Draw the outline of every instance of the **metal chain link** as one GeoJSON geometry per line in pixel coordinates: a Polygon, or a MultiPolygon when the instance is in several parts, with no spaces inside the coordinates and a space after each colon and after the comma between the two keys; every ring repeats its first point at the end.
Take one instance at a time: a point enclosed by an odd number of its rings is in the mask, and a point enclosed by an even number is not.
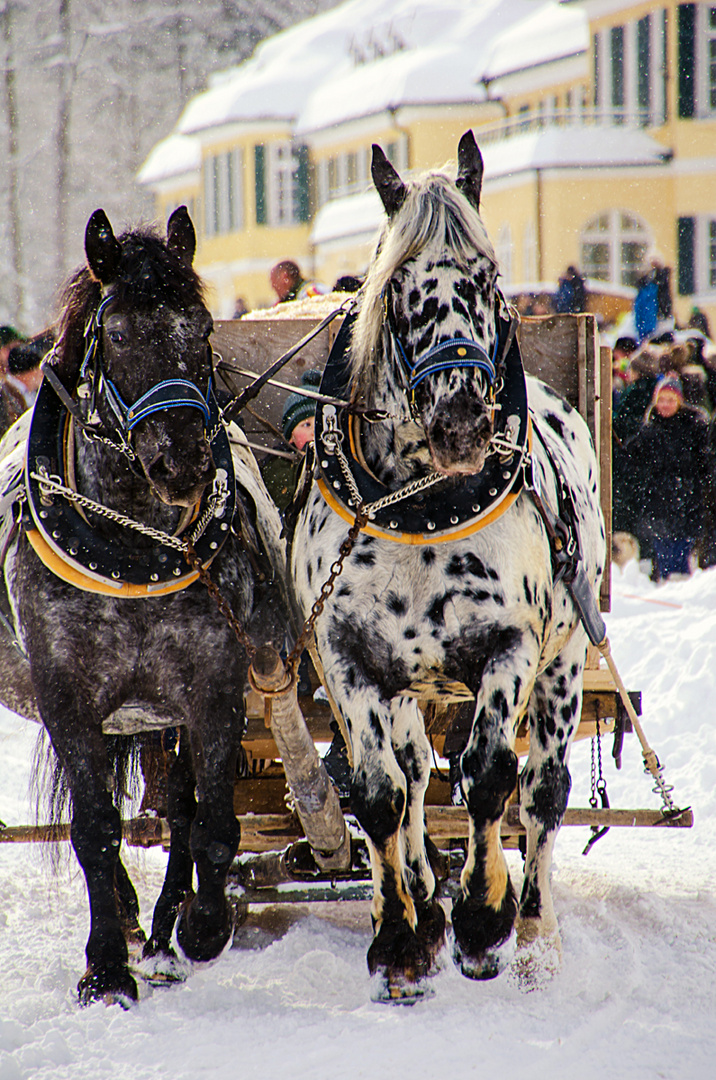
{"type": "MultiPolygon", "coordinates": [[[[140,533],[161,544],[183,553],[187,542],[181,538],[144,524],[118,511],[112,509],[64,485],[58,476],[49,474],[42,466],[39,471],[30,473],[30,477],[39,482],[42,494],[57,494],[99,516],[140,533]]],[[[202,516],[190,535],[189,542],[193,544],[203,535],[218,505],[226,497],[221,493],[217,494],[212,492],[208,500],[208,505],[202,516]]]]}
{"type": "Polygon", "coordinates": [[[246,651],[250,663],[257,651],[255,645],[244,628],[235,616],[230,606],[210,576],[209,572],[203,565],[200,558],[193,547],[191,541],[187,540],[183,545],[184,556],[189,566],[197,572],[200,580],[207,590],[210,596],[234,633],[237,639],[246,651]]]}
{"type": "Polygon", "coordinates": [[[340,575],[345,561],[350,555],[361,530],[368,523],[368,516],[364,505],[360,504],[356,512],[354,521],[345,539],[340,545],[338,558],[334,561],[330,568],[330,575],[322,587],[319,595],[313,605],[310,613],[299,636],[287,658],[286,664],[290,671],[294,671],[302,653],[309,641],[317,620],[323,611],[326,602],[334,590],[335,582],[340,575]]]}

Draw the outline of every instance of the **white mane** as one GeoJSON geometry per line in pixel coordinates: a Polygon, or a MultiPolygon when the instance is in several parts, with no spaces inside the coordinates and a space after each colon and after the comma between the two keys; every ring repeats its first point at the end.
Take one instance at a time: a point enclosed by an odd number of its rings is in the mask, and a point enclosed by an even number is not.
{"type": "Polygon", "coordinates": [[[364,286],[361,307],[353,329],[352,344],[354,387],[369,375],[377,356],[382,330],[384,289],[398,268],[433,243],[466,268],[476,255],[482,255],[496,265],[496,255],[479,214],[448,177],[441,173],[429,172],[407,184],[408,192],[399,212],[384,227],[372,259],[364,286]]]}

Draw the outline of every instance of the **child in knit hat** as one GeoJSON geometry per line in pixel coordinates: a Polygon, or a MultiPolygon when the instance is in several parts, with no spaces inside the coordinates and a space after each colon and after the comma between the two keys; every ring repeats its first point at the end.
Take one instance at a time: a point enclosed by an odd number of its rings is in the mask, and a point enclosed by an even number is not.
{"type": "MultiPolygon", "coordinates": [[[[295,392],[286,399],[282,416],[282,431],[284,438],[302,452],[307,443],[313,441],[315,428],[315,400],[295,392]]],[[[318,390],[321,380],[321,373],[310,369],[303,373],[300,385],[313,390],[318,390]]]]}
{"type": "MultiPolygon", "coordinates": [[[[264,482],[273,500],[280,511],[285,510],[292,502],[306,445],[314,439],[316,400],[305,396],[297,391],[289,395],[285,402],[282,417],[282,433],[285,440],[298,451],[300,456],[293,460],[269,454],[259,463],[264,482]]],[[[302,374],[301,386],[317,391],[321,381],[321,375],[319,371],[309,369],[302,374]]]]}

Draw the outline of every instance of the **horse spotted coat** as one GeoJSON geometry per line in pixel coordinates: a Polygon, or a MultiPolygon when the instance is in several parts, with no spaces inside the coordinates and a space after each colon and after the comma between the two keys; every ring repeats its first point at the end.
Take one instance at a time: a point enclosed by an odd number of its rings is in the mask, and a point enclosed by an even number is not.
{"type": "MultiPolygon", "coordinates": [[[[453,956],[465,975],[479,979],[496,975],[511,956],[517,915],[522,943],[559,940],[548,880],[552,847],[567,804],[569,746],[579,718],[586,637],[565,584],[554,582],[548,536],[533,499],[526,490],[494,523],[461,539],[409,545],[362,533],[316,626],[317,643],[328,686],[343,716],[353,746],[352,807],[369,840],[374,880],[373,920],[375,936],[367,958],[380,1000],[411,999],[420,992],[444,938],[444,918],[426,845],[423,802],[429,778],[431,751],[411,685],[436,673],[464,683],[476,697],[471,730],[460,761],[461,788],[470,823],[468,850],[452,914],[453,956]],[[521,899],[515,897],[500,844],[500,820],[519,777],[514,733],[525,715],[531,730],[530,754],[519,778],[520,816],[527,830],[527,854],[521,899]]],[[[396,360],[395,338],[412,365],[434,345],[456,338],[473,340],[492,355],[499,304],[496,259],[478,212],[483,163],[471,132],[460,143],[458,183],[434,173],[405,186],[378,148],[374,148],[373,176],[389,217],[368,274],[351,342],[352,396],[372,408],[385,410],[388,420],[363,426],[361,448],[366,465],[390,492],[437,469],[449,484],[480,471],[490,450],[494,412],[484,371],[456,367],[429,375],[417,386],[412,410],[396,360]]],[[[598,500],[596,462],[589,434],[580,416],[547,386],[528,378],[529,409],[533,425],[532,468],[547,503],[558,506],[555,477],[546,446],[572,496],[584,567],[595,589],[604,566],[604,532],[598,500]]],[[[296,529],[290,558],[295,595],[304,613],[309,611],[347,533],[346,522],[326,504],[315,483],[296,529]]]]}

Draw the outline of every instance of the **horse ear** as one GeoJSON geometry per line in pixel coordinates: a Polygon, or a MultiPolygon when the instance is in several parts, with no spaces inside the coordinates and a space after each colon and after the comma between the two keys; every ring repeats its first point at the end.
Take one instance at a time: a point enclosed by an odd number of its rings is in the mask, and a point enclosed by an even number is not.
{"type": "Polygon", "coordinates": [[[400,208],[407,194],[407,189],[397,172],[384,153],[380,146],[373,144],[371,170],[373,181],[389,218],[393,217],[400,208]]]}
{"type": "Polygon", "coordinates": [[[191,267],[196,248],[196,233],[190,216],[186,206],[182,205],[173,212],[168,220],[167,231],[167,247],[191,267]]]}
{"type": "Polygon", "coordinates": [[[458,187],[478,212],[479,210],[484,166],[482,156],[475,139],[473,131],[469,129],[461,137],[458,148],[458,177],[456,183],[458,187]]]}
{"type": "Polygon", "coordinates": [[[98,209],[90,216],[85,233],[85,251],[88,264],[94,278],[103,285],[108,285],[114,281],[117,274],[121,256],[121,245],[115,237],[110,223],[103,209],[98,209]]]}

